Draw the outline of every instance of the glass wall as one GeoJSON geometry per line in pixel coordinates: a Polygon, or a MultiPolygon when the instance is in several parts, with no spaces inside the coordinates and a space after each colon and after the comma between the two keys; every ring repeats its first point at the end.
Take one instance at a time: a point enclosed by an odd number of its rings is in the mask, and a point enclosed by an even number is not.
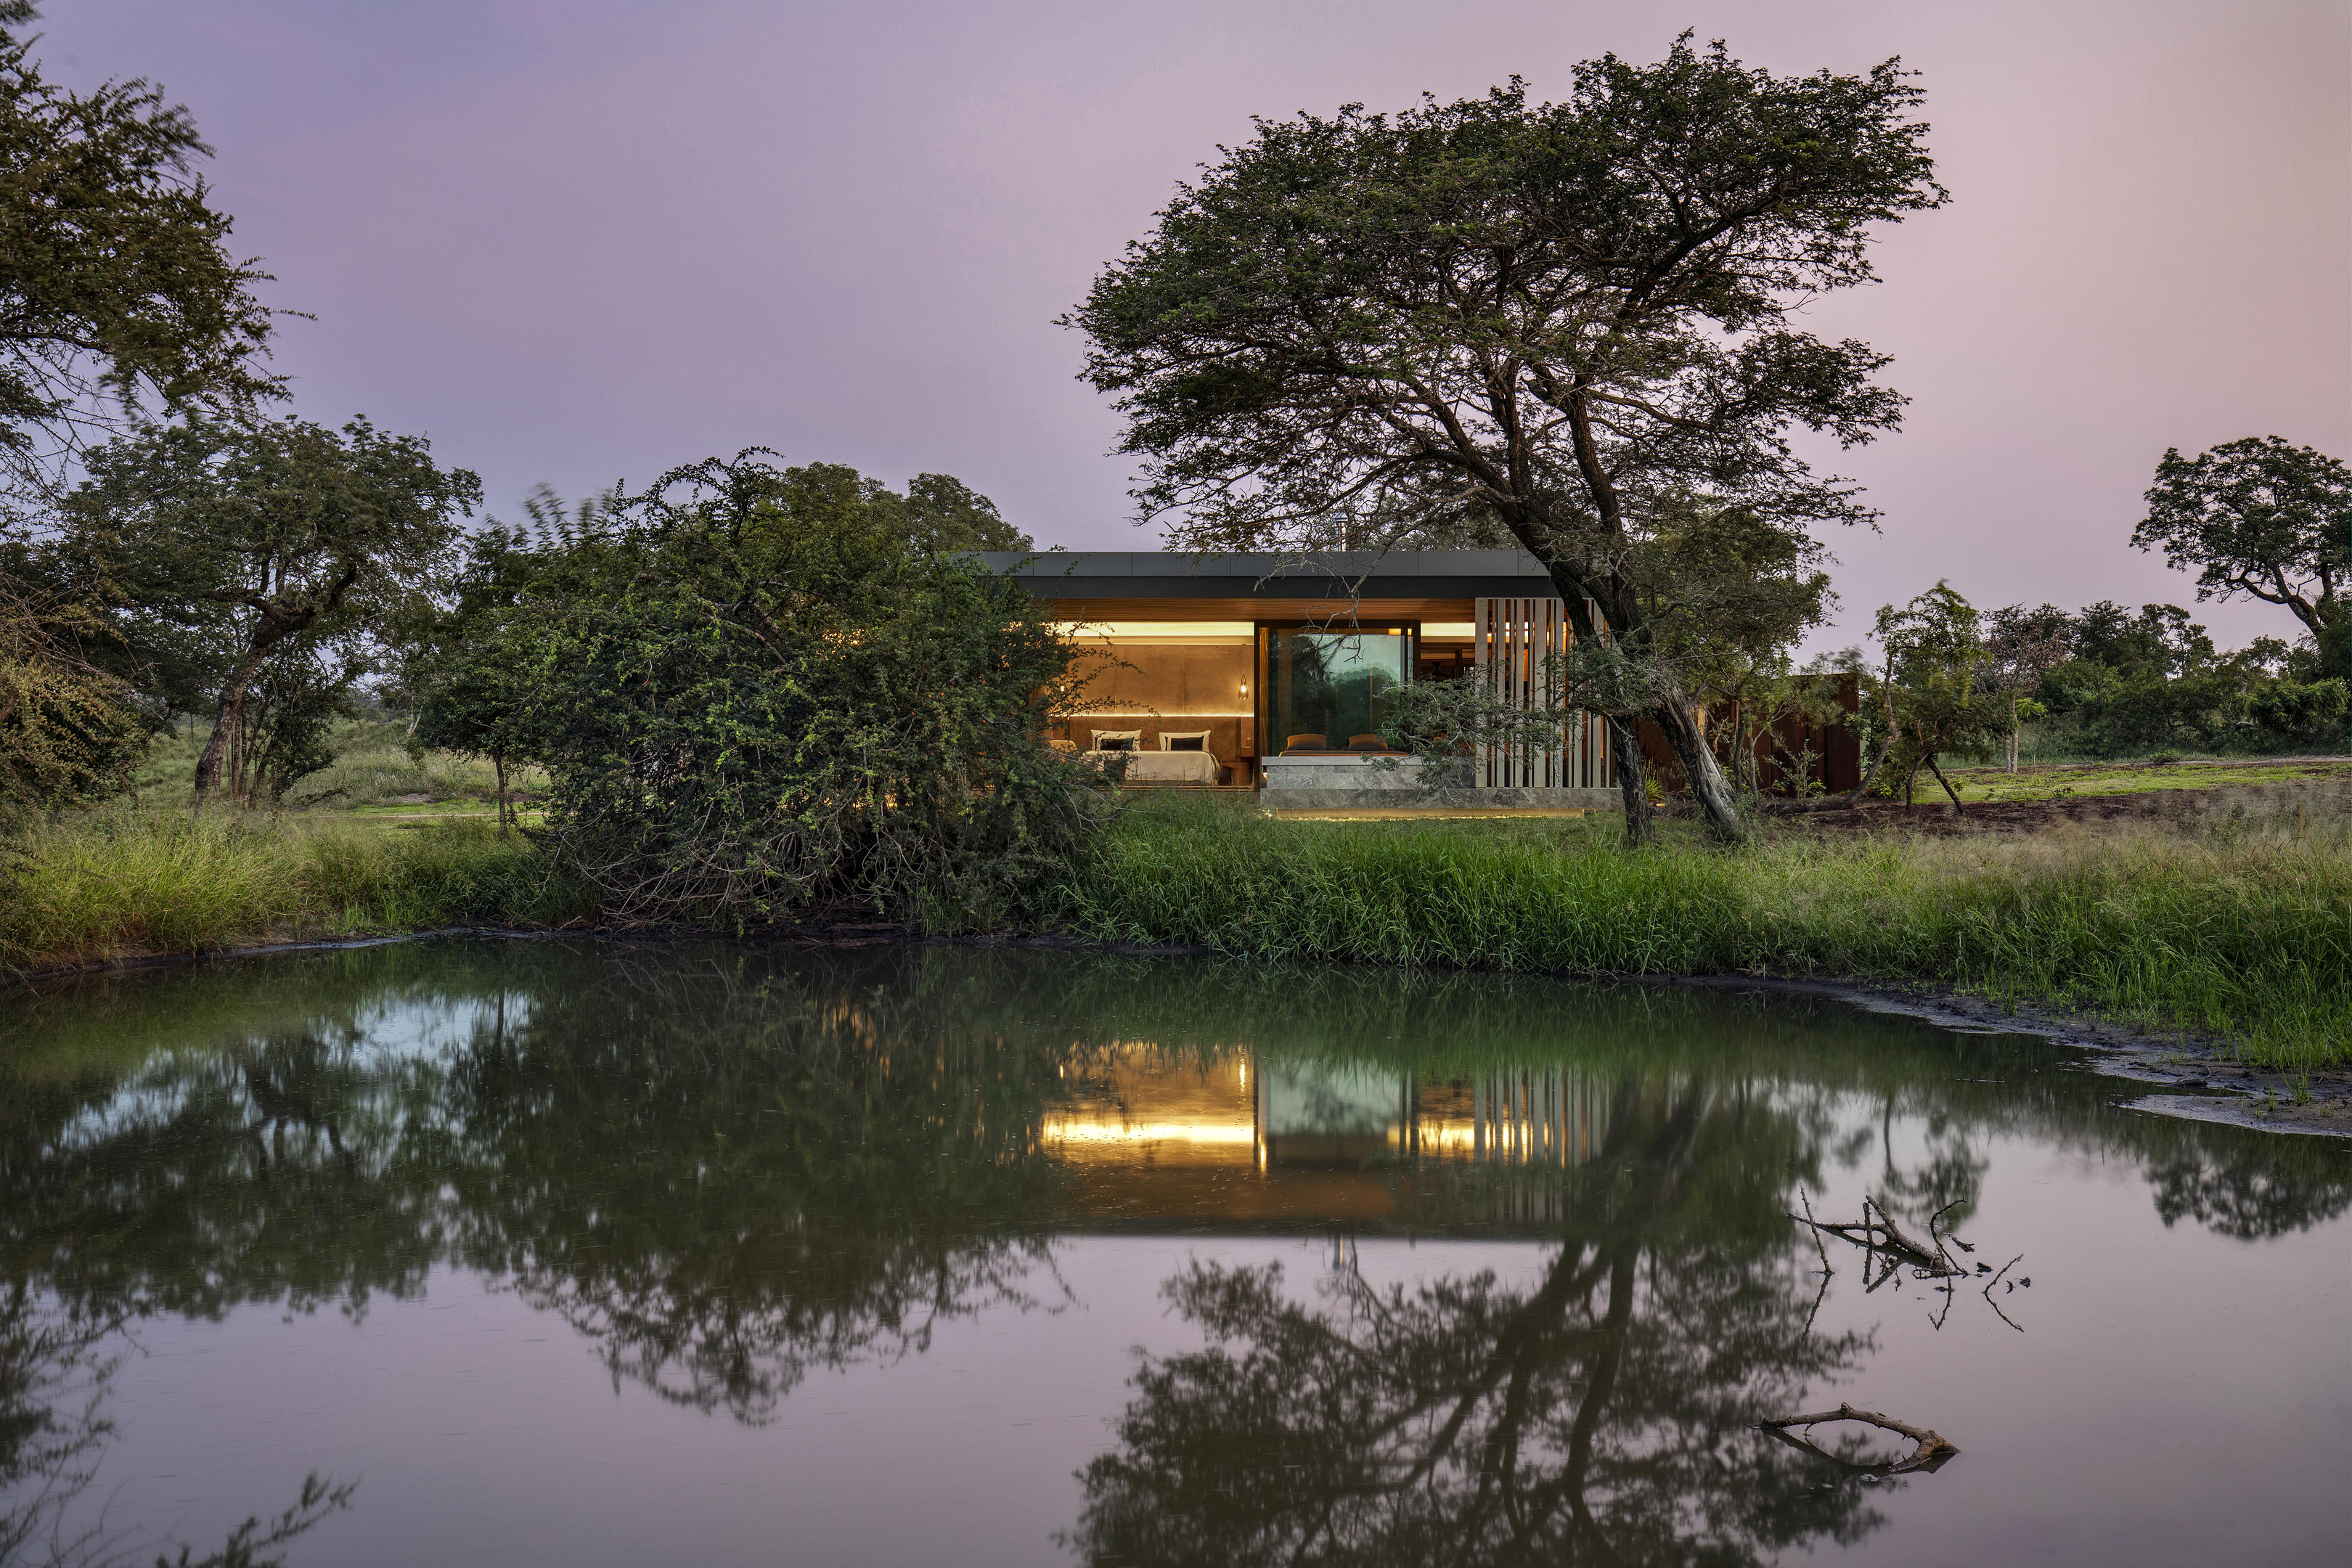
{"type": "Polygon", "coordinates": [[[1416,656],[1417,626],[1411,623],[1382,626],[1357,626],[1346,629],[1265,626],[1258,628],[1260,755],[1277,755],[1286,751],[1350,750],[1376,743],[1376,734],[1387,718],[1391,695],[1411,679],[1416,656]]]}

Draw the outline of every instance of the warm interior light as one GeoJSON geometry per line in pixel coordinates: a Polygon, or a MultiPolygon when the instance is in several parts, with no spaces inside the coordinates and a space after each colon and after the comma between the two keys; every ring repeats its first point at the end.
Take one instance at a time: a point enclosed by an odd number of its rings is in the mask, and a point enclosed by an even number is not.
{"type": "Polygon", "coordinates": [[[1209,621],[1164,622],[1108,621],[1105,622],[1056,622],[1059,634],[1082,641],[1116,643],[1128,642],[1229,645],[1247,645],[1253,640],[1254,624],[1249,622],[1209,621]]]}
{"type": "Polygon", "coordinates": [[[1231,1145],[1251,1142],[1255,1135],[1247,1123],[1216,1123],[1191,1121],[1128,1122],[1081,1117],[1047,1117],[1040,1129],[1045,1142],[1133,1143],[1164,1142],[1231,1145]]]}

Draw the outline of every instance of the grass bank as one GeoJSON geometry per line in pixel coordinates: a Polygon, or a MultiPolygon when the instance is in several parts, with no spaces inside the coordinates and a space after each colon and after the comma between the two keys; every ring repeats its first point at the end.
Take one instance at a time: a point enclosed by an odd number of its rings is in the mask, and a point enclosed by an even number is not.
{"type": "MultiPolygon", "coordinates": [[[[2250,1061],[2297,1073],[2352,1060],[2352,865],[2345,788],[2334,781],[2273,795],[2256,816],[2224,805],[2178,821],[1941,838],[1779,834],[1731,851],[1685,836],[1651,853],[1626,852],[1614,820],[1286,822],[1212,799],[1160,796],[1121,812],[1083,867],[1053,890],[1039,923],[1105,940],[1207,945],[1244,958],[1329,959],[1486,969],[1649,974],[1755,972],[1936,984],[2230,1041],[2250,1061]]],[[[593,919],[593,898],[553,874],[527,838],[498,836],[486,820],[401,825],[348,815],[206,816],[122,808],[33,827],[0,843],[0,973],[151,953],[204,952],[274,940],[352,936],[469,924],[545,927],[593,919]]]]}
{"type": "Polygon", "coordinates": [[[0,840],[0,973],[54,968],[147,953],[209,952],[262,941],[355,936],[466,924],[552,925],[593,911],[582,891],[551,876],[537,851],[520,836],[499,837],[488,821],[436,823],[398,827],[347,819],[143,811],[125,807],[34,826],[0,840]]]}
{"type": "Polygon", "coordinates": [[[1097,862],[1061,890],[1065,921],[1100,939],[1207,944],[1238,955],[1638,974],[1764,972],[1950,985],[2007,1002],[2050,1004],[2158,1031],[2189,1031],[2230,1040],[2247,1059],[2298,1072],[2352,1058],[2352,864],[2341,788],[2318,788],[2284,808],[2131,829],[1931,840],[1889,837],[1832,841],[1789,833],[1733,851],[1686,839],[1654,852],[1628,853],[1614,823],[1281,822],[1205,801],[1164,800],[1131,810],[1105,839],[1097,862]]]}

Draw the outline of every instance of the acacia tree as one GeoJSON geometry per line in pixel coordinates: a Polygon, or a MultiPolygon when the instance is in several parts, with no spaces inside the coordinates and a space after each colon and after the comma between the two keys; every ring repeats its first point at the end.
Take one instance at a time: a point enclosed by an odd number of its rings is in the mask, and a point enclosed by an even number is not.
{"type": "Polygon", "coordinates": [[[2027,694],[2037,690],[2047,675],[2070,657],[2070,617],[2048,604],[2032,610],[2018,604],[1995,610],[1986,616],[1988,661],[1982,677],[1989,689],[2005,695],[2010,702],[2010,726],[2005,759],[2008,773],[2016,773],[2020,763],[2019,748],[2022,722],[2042,717],[2047,710],[2027,694]]]}
{"type": "Polygon", "coordinates": [[[209,639],[216,649],[214,731],[194,769],[200,805],[229,781],[244,801],[255,779],[245,742],[249,695],[263,678],[335,652],[348,678],[352,644],[383,637],[440,567],[481,492],[472,472],[437,468],[423,437],[381,434],[362,417],[335,431],[304,421],[186,424],[145,429],[89,454],[90,478],[67,500],[68,547],[97,595],[139,618],[209,639]]]}
{"type": "Polygon", "coordinates": [[[247,410],[279,389],[259,368],[272,321],[251,290],[268,277],[224,250],[230,220],[214,209],[194,163],[208,153],[187,114],[145,81],[113,82],[77,94],[45,79],[24,30],[37,16],[30,0],[0,0],[0,797],[21,804],[88,800],[124,786],[162,706],[145,699],[160,650],[129,649],[39,546],[61,476],[91,437],[119,430],[145,410],[247,410]]]}
{"type": "MultiPolygon", "coordinates": [[[[1818,293],[1870,282],[1869,230],[1945,201],[1911,110],[1922,96],[1892,59],[1863,76],[1774,77],[1685,37],[1653,68],[1606,58],[1580,66],[1567,103],[1531,105],[1517,79],[1485,97],[1383,116],[1349,105],[1334,117],[1268,122],[1179,195],[1066,321],[1093,340],[1085,374],[1129,420],[1123,449],[1144,459],[1140,512],[1193,548],[1381,546],[1486,514],[1550,572],[1578,637],[1653,667],[1641,710],[1663,727],[1712,823],[1727,835],[1741,826],[1683,677],[1656,644],[1660,606],[1683,603],[1670,574],[1654,570],[1660,526],[1700,506],[1808,544],[1813,526],[1869,517],[1847,483],[1814,475],[1789,441],[1799,425],[1853,445],[1897,425],[1902,399],[1872,379],[1885,359],[1856,341],[1830,343],[1790,326],[1790,310],[1818,293]]],[[[1630,721],[1611,722],[1632,832],[1644,831],[1640,753],[1630,721]]]]}
{"type": "Polygon", "coordinates": [[[2005,695],[1984,679],[1993,657],[1980,636],[1979,615],[1964,597],[1942,581],[1902,607],[1884,605],[1876,616],[1875,632],[1885,654],[1880,682],[1882,742],[1878,757],[1855,795],[1858,799],[1883,765],[1892,761],[1901,775],[1900,794],[1909,807],[1917,774],[1924,768],[1944,787],[1957,811],[1965,810],[1956,791],[1940,771],[1938,761],[1946,752],[1981,752],[2007,735],[2012,721],[2005,695]]]}
{"type": "Polygon", "coordinates": [[[2230,442],[2184,460],[2177,448],[2168,448],[2145,499],[2149,511],[2134,531],[2132,543],[2142,551],[2162,550],[2171,568],[2199,571],[2198,598],[2227,600],[2242,594],[2283,606],[2303,622],[2327,664],[2339,669],[2352,648],[2352,618],[2342,593],[2352,575],[2352,473],[2342,461],[2273,436],[2230,442]]]}
{"type": "Polygon", "coordinates": [[[13,35],[35,16],[30,4],[0,5],[0,477],[16,490],[53,495],[63,469],[92,438],[116,434],[144,412],[245,413],[281,389],[260,367],[273,321],[252,289],[269,277],[225,250],[232,221],[215,208],[195,163],[209,153],[185,108],[170,104],[153,84],[137,79],[76,94],[43,79],[31,39],[13,35]]]}
{"type": "MultiPolygon", "coordinates": [[[[491,527],[471,536],[447,605],[434,606],[403,629],[403,684],[415,717],[408,740],[413,754],[433,747],[488,758],[494,770],[500,832],[505,833],[511,819],[508,785],[509,766],[536,754],[532,709],[525,690],[531,654],[517,623],[541,560],[527,531],[491,527]]],[[[561,514],[560,505],[544,489],[529,505],[561,514]]],[[[583,519],[593,515],[593,503],[583,509],[583,519]]]]}
{"type": "Polygon", "coordinates": [[[127,682],[79,651],[84,642],[106,639],[107,628],[79,605],[28,594],[13,586],[5,564],[0,564],[0,820],[17,809],[83,803],[104,798],[123,787],[150,739],[149,718],[127,682]]]}

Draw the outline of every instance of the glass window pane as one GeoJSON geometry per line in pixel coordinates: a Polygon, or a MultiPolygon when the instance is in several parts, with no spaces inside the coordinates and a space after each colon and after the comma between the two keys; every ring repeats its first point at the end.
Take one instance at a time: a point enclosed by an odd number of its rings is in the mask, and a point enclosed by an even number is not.
{"type": "Polygon", "coordinates": [[[1267,731],[1263,742],[1266,755],[1294,750],[1346,749],[1356,737],[1376,733],[1387,720],[1391,695],[1411,677],[1413,638],[1408,630],[1361,630],[1348,632],[1269,628],[1264,677],[1267,731]],[[1300,740],[1295,749],[1289,745],[1295,736],[1320,736],[1322,741],[1300,740]]]}

